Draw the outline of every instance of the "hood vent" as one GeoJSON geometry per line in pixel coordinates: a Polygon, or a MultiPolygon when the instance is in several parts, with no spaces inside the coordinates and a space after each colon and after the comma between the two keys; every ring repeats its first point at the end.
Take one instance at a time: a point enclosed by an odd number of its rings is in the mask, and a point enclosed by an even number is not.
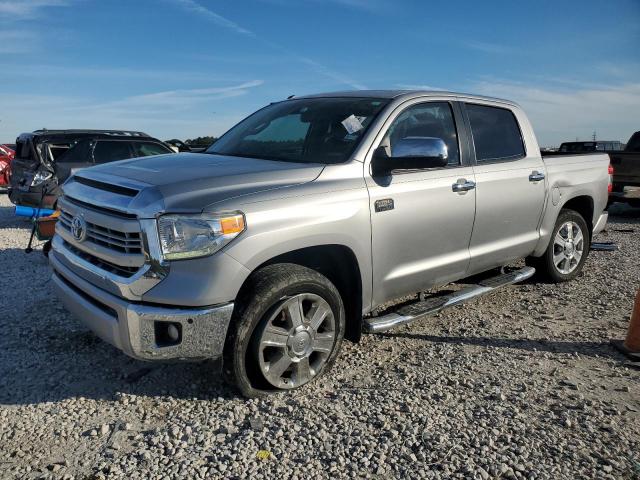
{"type": "Polygon", "coordinates": [[[139,192],[139,190],[134,189],[126,187],[107,183],[75,175],[74,180],[77,182],[91,187],[96,189],[110,192],[129,197],[135,197],[139,192]]]}

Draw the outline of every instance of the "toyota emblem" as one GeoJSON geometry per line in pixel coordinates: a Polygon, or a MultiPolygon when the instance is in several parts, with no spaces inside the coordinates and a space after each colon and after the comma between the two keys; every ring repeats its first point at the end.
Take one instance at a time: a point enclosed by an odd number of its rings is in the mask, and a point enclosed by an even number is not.
{"type": "Polygon", "coordinates": [[[81,242],[85,240],[87,235],[87,227],[86,222],[83,218],[79,216],[75,216],[72,220],[71,225],[71,233],[76,241],[81,242]]]}

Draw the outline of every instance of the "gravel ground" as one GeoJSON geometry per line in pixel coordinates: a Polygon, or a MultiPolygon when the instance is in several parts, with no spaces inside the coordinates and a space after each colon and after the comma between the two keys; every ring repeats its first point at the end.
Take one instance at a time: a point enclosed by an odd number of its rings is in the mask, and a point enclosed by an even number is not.
{"type": "Polygon", "coordinates": [[[219,380],[216,364],[150,364],[132,360],[93,336],[64,310],[51,294],[48,265],[40,251],[24,255],[29,223],[15,218],[5,195],[0,195],[0,290],[2,297],[0,349],[0,478],[353,478],[640,478],[640,374],[607,344],[611,337],[624,337],[636,288],[640,285],[640,211],[613,206],[609,229],[596,240],[618,242],[618,252],[591,252],[583,275],[574,282],[555,286],[533,283],[518,285],[387,334],[365,336],[360,345],[346,344],[333,370],[321,382],[295,393],[248,401],[239,397],[219,380]]]}

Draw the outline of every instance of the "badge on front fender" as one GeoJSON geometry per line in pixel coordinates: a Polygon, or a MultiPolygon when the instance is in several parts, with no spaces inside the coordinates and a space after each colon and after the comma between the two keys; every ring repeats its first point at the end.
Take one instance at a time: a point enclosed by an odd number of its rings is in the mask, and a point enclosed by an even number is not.
{"type": "Polygon", "coordinates": [[[374,205],[375,211],[376,212],[380,212],[394,209],[394,203],[393,199],[389,198],[385,199],[382,199],[376,200],[374,205]]]}

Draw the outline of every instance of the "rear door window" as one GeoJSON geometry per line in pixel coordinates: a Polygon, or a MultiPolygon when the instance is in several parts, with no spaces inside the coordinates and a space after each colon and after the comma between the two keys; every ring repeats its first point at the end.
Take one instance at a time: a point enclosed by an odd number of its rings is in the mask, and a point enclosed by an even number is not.
{"type": "Polygon", "coordinates": [[[476,159],[478,163],[498,161],[513,160],[526,156],[521,132],[515,116],[509,109],[475,104],[466,104],[466,110],[469,118],[476,155],[476,159]]]}
{"type": "Polygon", "coordinates": [[[131,158],[131,150],[128,142],[124,141],[106,141],[100,140],[96,142],[93,153],[93,157],[96,164],[104,163],[131,158]]]}
{"type": "Polygon", "coordinates": [[[151,142],[135,142],[132,144],[134,155],[134,157],[140,157],[163,154],[172,153],[172,151],[160,144],[151,142]]]}

